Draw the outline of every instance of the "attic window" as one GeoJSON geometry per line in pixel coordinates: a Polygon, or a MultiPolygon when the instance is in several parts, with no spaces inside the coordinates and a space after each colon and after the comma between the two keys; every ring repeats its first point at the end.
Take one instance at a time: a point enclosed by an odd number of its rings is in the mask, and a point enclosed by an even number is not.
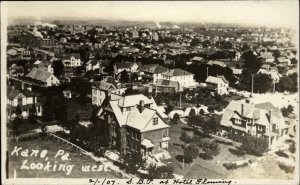
{"type": "Polygon", "coordinates": [[[153,125],[157,125],[158,123],[158,118],[153,118],[153,125]]]}

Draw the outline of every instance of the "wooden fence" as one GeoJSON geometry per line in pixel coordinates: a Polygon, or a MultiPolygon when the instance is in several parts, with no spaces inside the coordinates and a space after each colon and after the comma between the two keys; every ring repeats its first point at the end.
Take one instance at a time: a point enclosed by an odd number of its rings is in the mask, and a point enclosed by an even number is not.
{"type": "Polygon", "coordinates": [[[69,146],[71,146],[71,148],[75,148],[75,149],[79,150],[84,153],[84,152],[87,153],[89,152],[76,145],[67,140],[56,135],[52,133],[47,133],[48,138],[49,137],[53,137],[53,138],[58,140],[62,142],[63,143],[65,143],[69,146]]]}

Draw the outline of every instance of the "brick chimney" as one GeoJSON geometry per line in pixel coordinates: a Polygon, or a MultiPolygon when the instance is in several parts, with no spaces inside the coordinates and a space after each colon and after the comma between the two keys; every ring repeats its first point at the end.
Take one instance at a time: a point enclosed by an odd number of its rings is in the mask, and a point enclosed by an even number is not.
{"type": "Polygon", "coordinates": [[[241,106],[241,116],[244,116],[244,103],[242,101],[241,106]]]}
{"type": "Polygon", "coordinates": [[[144,109],[145,104],[144,100],[140,100],[139,105],[139,109],[141,114],[142,113],[144,109]]]}
{"type": "Polygon", "coordinates": [[[272,125],[273,120],[272,119],[273,114],[272,116],[273,112],[273,110],[271,108],[269,111],[269,120],[272,125]]]}

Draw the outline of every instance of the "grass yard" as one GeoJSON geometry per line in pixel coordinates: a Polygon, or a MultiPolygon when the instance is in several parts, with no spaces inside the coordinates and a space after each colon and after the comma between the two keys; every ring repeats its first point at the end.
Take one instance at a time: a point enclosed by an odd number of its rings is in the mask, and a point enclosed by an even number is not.
{"type": "Polygon", "coordinates": [[[71,148],[67,145],[58,141],[51,139],[47,140],[37,139],[34,140],[14,142],[8,142],[9,160],[9,168],[8,170],[10,179],[14,177],[14,168],[17,174],[17,178],[120,178],[110,172],[101,171],[95,172],[84,172],[80,169],[82,165],[101,165],[101,163],[93,160],[90,157],[86,156],[79,151],[71,148]],[[47,156],[49,161],[52,166],[55,162],[59,165],[60,164],[74,165],[70,175],[66,175],[66,171],[54,171],[52,170],[48,171],[33,169],[35,170],[20,170],[24,159],[28,159],[27,166],[31,163],[39,163],[46,164],[45,158],[36,157],[34,156],[30,156],[31,150],[39,150],[40,152],[43,150],[48,150],[47,156]],[[11,152],[12,152],[15,146],[21,147],[29,150],[29,157],[21,157],[19,151],[19,156],[15,155],[11,156],[11,152]],[[68,161],[64,161],[59,157],[55,159],[54,157],[59,149],[65,150],[63,151],[70,154],[68,161]]]}
{"type": "Polygon", "coordinates": [[[255,162],[256,156],[248,155],[239,156],[237,146],[229,144],[223,141],[217,141],[213,138],[208,138],[204,136],[199,136],[206,140],[210,140],[218,143],[220,148],[220,154],[215,157],[214,159],[210,160],[206,160],[198,157],[190,164],[185,164],[183,170],[183,166],[182,159],[184,151],[181,146],[184,142],[180,140],[181,133],[183,129],[186,130],[193,130],[184,123],[179,122],[177,125],[172,125],[169,130],[169,135],[171,143],[169,143],[169,152],[172,157],[169,161],[165,161],[171,164],[174,168],[174,173],[185,176],[183,178],[193,179],[202,177],[211,178],[226,178],[231,172],[224,167],[223,168],[223,163],[228,162],[234,162],[242,160],[250,160],[255,162]]]}

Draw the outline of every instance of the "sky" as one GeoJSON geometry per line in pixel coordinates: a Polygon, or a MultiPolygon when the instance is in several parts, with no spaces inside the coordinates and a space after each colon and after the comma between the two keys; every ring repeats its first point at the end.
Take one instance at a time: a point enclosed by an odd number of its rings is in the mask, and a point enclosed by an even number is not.
{"type": "Polygon", "coordinates": [[[136,1],[92,1],[86,2],[80,1],[70,2],[53,2],[49,1],[45,2],[24,2],[20,1],[16,2],[7,2],[7,13],[9,21],[15,18],[31,16],[39,19],[43,17],[68,17],[78,19],[92,18],[97,19],[132,20],[165,21],[175,21],[182,22],[186,21],[193,22],[228,23],[234,23],[255,24],[269,26],[298,27],[299,19],[299,5],[297,0],[287,0],[283,1],[144,1],[140,2],[136,1]]]}

